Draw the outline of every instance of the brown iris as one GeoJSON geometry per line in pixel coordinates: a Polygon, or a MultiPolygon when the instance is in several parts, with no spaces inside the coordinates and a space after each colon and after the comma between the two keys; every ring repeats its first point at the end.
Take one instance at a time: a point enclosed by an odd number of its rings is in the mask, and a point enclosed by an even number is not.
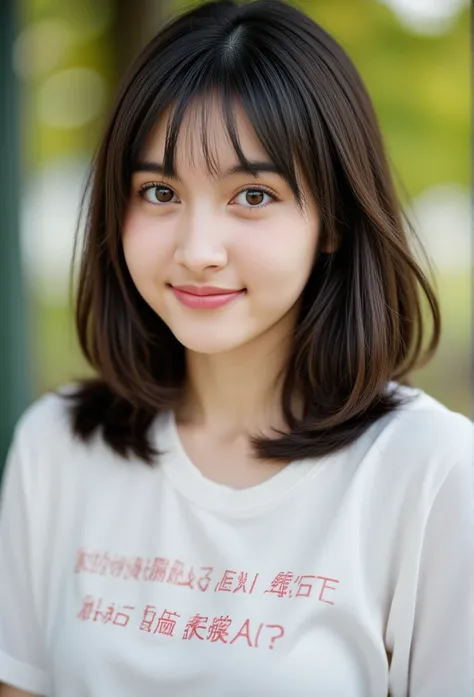
{"type": "Polygon", "coordinates": [[[259,190],[249,190],[246,194],[246,198],[248,203],[253,205],[257,205],[261,204],[263,200],[264,192],[259,190]]]}
{"type": "Polygon", "coordinates": [[[155,198],[161,203],[167,203],[171,201],[173,197],[173,193],[170,188],[164,187],[155,187],[155,198]]]}

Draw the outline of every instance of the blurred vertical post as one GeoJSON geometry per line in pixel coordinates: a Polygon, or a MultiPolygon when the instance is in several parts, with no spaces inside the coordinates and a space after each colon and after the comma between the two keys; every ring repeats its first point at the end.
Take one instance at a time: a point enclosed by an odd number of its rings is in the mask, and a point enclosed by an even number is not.
{"type": "Polygon", "coordinates": [[[115,17],[114,36],[116,71],[119,80],[131,63],[159,29],[160,25],[168,18],[177,0],[136,0],[132,3],[128,0],[115,0],[115,17]]]}
{"type": "Polygon", "coordinates": [[[16,31],[15,0],[3,0],[0,4],[0,87],[2,94],[2,104],[0,110],[0,179],[1,185],[0,208],[0,425],[0,478],[2,471],[15,423],[28,402],[29,389],[24,291],[21,263],[19,225],[20,162],[18,88],[13,69],[13,48],[16,31]]]}

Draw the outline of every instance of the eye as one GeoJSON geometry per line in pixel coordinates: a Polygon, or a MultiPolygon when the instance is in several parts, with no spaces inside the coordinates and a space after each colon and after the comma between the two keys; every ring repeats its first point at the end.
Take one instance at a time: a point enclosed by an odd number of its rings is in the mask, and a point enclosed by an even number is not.
{"type": "Polygon", "coordinates": [[[277,197],[272,193],[266,189],[259,187],[247,187],[239,192],[234,199],[239,205],[242,205],[247,208],[258,209],[265,207],[272,201],[276,201],[277,197]],[[265,203],[265,196],[269,199],[265,203]],[[242,199],[239,201],[239,196],[242,199]]]}
{"type": "Polygon", "coordinates": [[[163,184],[152,182],[141,185],[138,195],[148,202],[154,205],[162,205],[170,203],[174,203],[173,198],[176,194],[171,188],[163,184]]]}

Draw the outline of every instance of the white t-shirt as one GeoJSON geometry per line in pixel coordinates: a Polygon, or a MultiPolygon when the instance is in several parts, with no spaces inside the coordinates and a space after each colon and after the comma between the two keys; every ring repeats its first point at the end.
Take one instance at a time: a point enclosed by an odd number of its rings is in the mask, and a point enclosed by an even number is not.
{"type": "Polygon", "coordinates": [[[81,444],[70,435],[63,401],[56,395],[45,396],[28,409],[18,425],[6,468],[0,513],[0,680],[25,690],[56,697],[371,697],[467,697],[471,696],[470,618],[474,424],[420,392],[414,403],[377,421],[356,443],[339,454],[292,463],[261,484],[239,491],[204,478],[184,453],[172,414],[160,415],[153,426],[153,440],[166,454],[156,467],[117,458],[97,435],[89,445],[81,444]]]}

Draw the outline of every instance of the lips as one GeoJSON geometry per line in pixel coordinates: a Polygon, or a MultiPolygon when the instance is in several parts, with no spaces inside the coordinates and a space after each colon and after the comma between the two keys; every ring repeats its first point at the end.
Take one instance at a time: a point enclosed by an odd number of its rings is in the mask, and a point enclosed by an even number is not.
{"type": "Polygon", "coordinates": [[[181,285],[179,286],[172,286],[175,290],[198,296],[226,295],[241,292],[242,289],[230,289],[222,288],[211,286],[203,286],[181,285]]]}
{"type": "Polygon", "coordinates": [[[210,286],[194,286],[187,285],[183,286],[170,286],[173,293],[178,302],[188,308],[199,310],[210,310],[219,308],[232,302],[246,293],[245,289],[235,290],[210,286]]]}

